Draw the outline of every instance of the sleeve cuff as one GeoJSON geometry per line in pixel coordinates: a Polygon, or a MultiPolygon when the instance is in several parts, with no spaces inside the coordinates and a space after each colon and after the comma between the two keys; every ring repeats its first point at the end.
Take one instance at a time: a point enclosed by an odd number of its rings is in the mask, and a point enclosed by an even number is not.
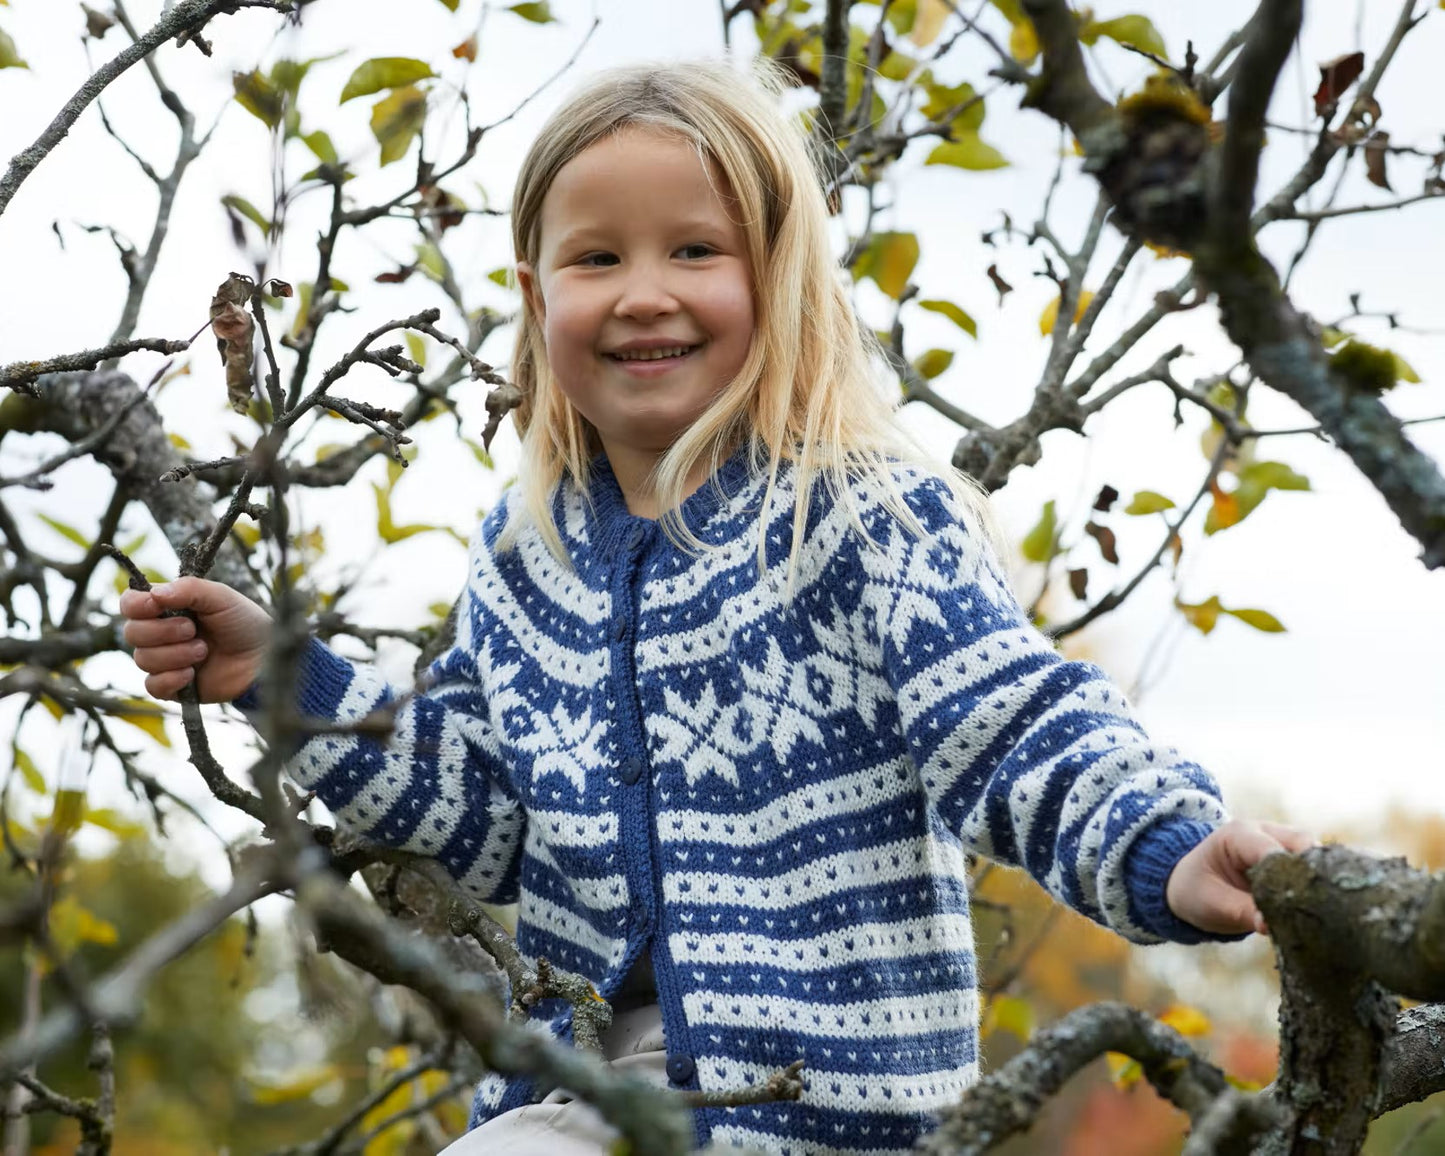
{"type": "Polygon", "coordinates": [[[1206,838],[1215,828],[1210,824],[1196,820],[1170,819],[1151,826],[1137,837],[1127,853],[1124,870],[1132,911],[1138,921],[1146,930],[1164,940],[1185,944],[1212,942],[1234,942],[1247,938],[1248,933],[1225,935],[1206,932],[1178,918],[1169,908],[1166,896],[1166,886],[1173,869],[1184,856],[1206,838]]]}
{"type": "MultiPolygon", "coordinates": [[[[304,717],[329,717],[354,677],[353,666],[316,639],[310,638],[297,663],[294,691],[296,711],[304,717]]],[[[249,715],[261,711],[267,703],[266,688],[259,679],[233,700],[231,704],[249,715]]]]}

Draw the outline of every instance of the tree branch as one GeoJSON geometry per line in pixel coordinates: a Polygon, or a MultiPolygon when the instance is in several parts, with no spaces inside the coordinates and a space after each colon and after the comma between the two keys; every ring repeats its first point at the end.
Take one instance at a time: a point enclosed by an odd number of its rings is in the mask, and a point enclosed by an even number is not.
{"type": "MultiPolygon", "coordinates": [[[[15,156],[0,181],[0,215],[4,212],[20,185],[45,157],[67,134],[85,108],[112,82],[129,68],[168,40],[198,30],[215,14],[236,9],[235,0],[179,0],[152,28],[94,72],[65,105],[36,141],[15,156]]],[[[291,11],[291,0],[257,0],[246,7],[268,7],[283,12],[291,11]]]]}

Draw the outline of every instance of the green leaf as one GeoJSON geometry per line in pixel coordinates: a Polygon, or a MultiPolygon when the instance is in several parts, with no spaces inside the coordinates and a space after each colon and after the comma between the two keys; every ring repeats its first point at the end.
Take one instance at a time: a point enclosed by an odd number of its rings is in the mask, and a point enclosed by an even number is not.
{"type": "Polygon", "coordinates": [[[914,367],[925,380],[932,380],[947,370],[954,360],[954,351],[936,348],[927,351],[914,360],[914,367]]]}
{"type": "Polygon", "coordinates": [[[91,543],[83,534],[72,526],[44,514],[38,514],[39,519],[49,526],[60,535],[81,548],[88,550],[91,543]]]}
{"type": "Polygon", "coordinates": [[[335,165],[338,161],[338,156],[330,137],[325,131],[317,130],[310,133],[304,134],[300,138],[317,158],[324,164],[335,165]]]}
{"type": "Polygon", "coordinates": [[[557,18],[552,14],[548,0],[537,0],[537,2],[526,2],[509,6],[508,10],[528,21],[539,24],[554,22],[557,18]]]}
{"type": "Polygon", "coordinates": [[[1007,167],[1010,163],[998,150],[983,142],[976,132],[959,135],[957,140],[940,144],[931,151],[924,163],[930,165],[944,164],[974,171],[982,171],[1007,167]]]}
{"type": "Polygon", "coordinates": [[[855,282],[864,277],[871,278],[885,294],[896,300],[901,296],[918,261],[920,249],[916,234],[900,232],[875,233],[870,243],[855,262],[852,271],[855,282]]]}
{"type": "Polygon", "coordinates": [[[469,439],[463,439],[471,450],[477,460],[481,465],[490,470],[495,468],[495,464],[489,452],[480,442],[469,439]]]}
{"type": "Polygon", "coordinates": [[[233,84],[236,101],[270,128],[274,129],[280,124],[284,111],[284,92],[273,84],[271,79],[254,70],[248,73],[233,72],[233,84]]]}
{"type": "Polygon", "coordinates": [[[427,346],[424,337],[408,329],[405,333],[405,339],[410,359],[424,368],[426,363],[427,346]]]}
{"type": "Polygon", "coordinates": [[[436,76],[430,66],[423,61],[412,58],[396,57],[380,57],[365,61],[355,69],[343,88],[339,103],[387,89],[397,89],[413,85],[416,81],[436,76]]]}
{"type": "Polygon", "coordinates": [[[1332,350],[1337,346],[1349,339],[1352,335],[1347,332],[1337,328],[1327,326],[1322,329],[1321,334],[1322,345],[1327,350],[1332,350]]]}
{"type": "Polygon", "coordinates": [[[1397,353],[1390,351],[1390,355],[1393,361],[1396,380],[1411,383],[1420,383],[1421,379],[1416,370],[1397,353]]]}
{"type": "MultiPolygon", "coordinates": [[[[939,120],[952,110],[973,100],[978,95],[972,85],[965,83],[955,86],[948,86],[933,83],[931,72],[922,77],[922,85],[929,98],[919,111],[931,120],[939,120]]],[[[949,123],[955,135],[976,134],[983,124],[986,114],[985,101],[979,100],[955,115],[949,123]]]]}
{"type": "Polygon", "coordinates": [[[1057,552],[1058,539],[1055,501],[1051,499],[1045,503],[1039,520],[1022,541],[1020,548],[1024,558],[1032,562],[1047,563],[1057,552]]]}
{"type": "Polygon", "coordinates": [[[381,146],[381,165],[386,165],[405,156],[413,139],[421,129],[426,117],[426,94],[414,86],[398,88],[374,106],[371,118],[371,130],[381,146]]]}
{"type": "Polygon", "coordinates": [[[918,301],[919,306],[926,310],[944,315],[954,322],[957,326],[977,339],[977,325],[972,317],[957,305],[949,301],[936,299],[918,301]]]}
{"type": "Polygon", "coordinates": [[[437,282],[443,280],[446,274],[446,261],[437,246],[428,240],[416,246],[417,266],[427,275],[437,282]]]}
{"type": "Polygon", "coordinates": [[[508,267],[503,266],[493,270],[486,274],[487,279],[504,288],[511,288],[511,273],[508,267]]]}
{"type": "Polygon", "coordinates": [[[1260,631],[1267,632],[1285,632],[1286,628],[1271,614],[1265,611],[1257,609],[1237,609],[1224,611],[1260,631]]]}
{"type": "Polygon", "coordinates": [[[389,545],[423,532],[440,529],[442,527],[428,524],[410,524],[398,526],[394,522],[390,504],[390,486],[384,487],[377,483],[372,483],[376,496],[378,516],[377,523],[378,535],[389,545]]]}
{"type": "Polygon", "coordinates": [[[0,69],[9,68],[29,68],[28,63],[19,56],[16,46],[12,38],[2,30],[0,30],[0,69]]]}
{"type": "Polygon", "coordinates": [[[221,203],[230,208],[256,225],[261,231],[263,237],[269,237],[271,230],[271,222],[251,203],[238,195],[229,194],[221,197],[221,203]]]}
{"type": "Polygon", "coordinates": [[[44,777],[35,765],[28,753],[17,746],[12,746],[12,752],[15,767],[20,773],[25,784],[32,790],[44,796],[47,792],[47,786],[44,777]]]}
{"type": "Polygon", "coordinates": [[[1129,515],[1145,515],[1160,512],[1167,509],[1175,508],[1176,502],[1157,492],[1147,491],[1137,491],[1129,504],[1123,512],[1129,515]]]}
{"type": "Polygon", "coordinates": [[[460,0],[440,0],[441,3],[450,11],[454,12],[458,10],[460,0]]]}
{"type": "Polygon", "coordinates": [[[1161,36],[1151,21],[1143,15],[1131,14],[1100,22],[1089,22],[1080,31],[1080,40],[1089,45],[1101,35],[1122,44],[1134,47],[1167,59],[1167,49],[1161,36]]]}
{"type": "Polygon", "coordinates": [[[1238,485],[1232,494],[1238,506],[1238,521],[1247,516],[1264,500],[1270,490],[1308,491],[1311,487],[1308,478],[1297,473],[1285,463],[1273,461],[1258,461],[1241,468],[1238,472],[1238,485]]]}

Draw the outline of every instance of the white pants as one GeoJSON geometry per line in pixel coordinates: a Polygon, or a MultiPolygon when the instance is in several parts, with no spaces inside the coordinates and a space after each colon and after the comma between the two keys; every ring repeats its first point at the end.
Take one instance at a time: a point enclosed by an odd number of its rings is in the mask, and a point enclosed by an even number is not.
{"type": "MultiPolygon", "coordinates": [[[[606,1156],[619,1134],[593,1107],[573,1099],[568,1091],[555,1090],[540,1103],[516,1108],[486,1122],[448,1146],[440,1156],[606,1156]]],[[[668,1085],[665,1045],[660,1008],[654,1004],[617,1014],[601,1041],[603,1056],[611,1065],[664,1088],[668,1085]]]]}

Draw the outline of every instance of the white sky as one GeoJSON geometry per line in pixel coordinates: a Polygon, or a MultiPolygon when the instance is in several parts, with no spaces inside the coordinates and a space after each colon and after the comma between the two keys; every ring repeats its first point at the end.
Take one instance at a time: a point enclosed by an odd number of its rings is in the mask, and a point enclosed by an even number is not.
{"type": "MultiPolygon", "coordinates": [[[[1339,453],[1312,438],[1269,439],[1266,450],[1312,478],[1315,493],[1274,495],[1243,525],[1187,550],[1182,597],[1271,610],[1290,633],[1264,636],[1229,618],[1207,639],[1181,624],[1162,573],[1080,640],[1127,687],[1135,687],[1152,644],[1162,639],[1137,702],[1151,730],[1212,767],[1237,813],[1277,812],[1318,827],[1367,820],[1392,803],[1444,814],[1445,573],[1427,573],[1382,502],[1339,453]]],[[[248,268],[232,245],[217,199],[237,192],[267,211],[271,162],[263,126],[230,101],[230,69],[350,48],[346,58],[315,66],[302,94],[307,128],[326,128],[363,178],[348,188],[368,202],[400,192],[415,157],[377,173],[367,123],[371,99],[334,103],[355,62],[376,55],[420,56],[454,81],[463,73],[447,51],[477,26],[478,3],[464,0],[454,16],[437,0],[328,0],[307,11],[304,27],[277,35],[275,15],[250,12],[213,21],[214,61],[167,45],[158,62],[204,125],[225,110],[209,155],[190,171],[137,335],[185,338],[203,323],[210,295],[229,270],[248,268]]],[[[900,164],[884,225],[919,230],[925,250],[915,276],[925,296],[954,299],[979,320],[978,343],[931,314],[909,322],[909,353],[940,344],[959,353],[939,388],[984,418],[1005,422],[1024,408],[1046,354],[1036,321],[1054,289],[1037,276],[1037,251],[983,249],[978,236],[1006,210],[1026,228],[1037,212],[1056,157],[1057,131],[1006,91],[991,99],[983,134],[1015,163],[985,175],[920,166],[926,146],[900,164]],[[1016,289],[1000,309],[983,271],[994,259],[1016,289]]],[[[142,244],[153,212],[154,190],[101,128],[93,106],[0,215],[0,363],[102,344],[112,329],[125,288],[108,239],[75,226],[106,222],[142,244]]],[[[1425,334],[1362,324],[1361,334],[1397,349],[1425,380],[1392,393],[1389,404],[1405,418],[1445,413],[1444,206],[1431,204],[1327,225],[1296,278],[1296,300],[1325,321],[1344,315],[1351,290],[1425,334]]],[[[1081,516],[1104,481],[1126,495],[1146,487],[1186,500],[1203,476],[1197,414],[1175,435],[1166,390],[1140,388],[1082,438],[1050,434],[1042,466],[1018,471],[994,502],[1010,533],[1021,538],[1048,497],[1081,516]]],[[[304,498],[301,517],[325,528],[328,572],[365,572],[351,605],[360,620],[410,626],[455,594],[463,575],[462,548],[444,534],[424,534],[375,557],[373,466],[348,489],[304,498]]],[[[87,74],[78,4],[15,0],[0,15],[32,70],[0,70],[0,160],[30,143],[87,74]]],[[[553,0],[562,23],[536,28],[501,10],[488,15],[469,85],[477,122],[496,120],[572,52],[593,11],[583,0],[553,0]]],[[[418,431],[424,461],[396,488],[396,521],[438,521],[468,534],[516,460],[510,429],[497,439],[498,474],[484,472],[442,419],[418,431]]],[[[719,53],[720,24],[714,0],[599,0],[601,23],[574,75],[643,56],[673,58],[719,53]]],[[[356,314],[331,320],[323,359],[375,324],[433,303],[444,305],[442,328],[461,329],[437,292],[418,277],[400,288],[368,284],[388,262],[410,260],[413,231],[403,224],[344,239],[332,272],[353,285],[356,314]]],[[[1445,12],[1435,10],[1409,39],[1378,95],[1394,141],[1439,147],[1436,63],[1445,53],[1445,12]]],[[[197,343],[192,373],[161,396],[160,409],[202,457],[223,455],[246,424],[223,410],[222,372],[205,338],[197,343]]],[[[1273,117],[1304,125],[1317,62],[1357,47],[1355,0],[1312,3],[1300,57],[1285,70],[1273,117]]],[[[565,80],[485,141],[477,159],[447,186],[466,200],[504,206],[523,148],[569,84],[565,80]]],[[[92,533],[109,488],[102,470],[80,462],[63,470],[49,495],[6,492],[39,547],[68,558],[75,551],[30,516],[41,510],[92,533]]],[[[1187,4],[1098,5],[1100,18],[1138,10],[1152,15],[1176,57],[1189,37],[1205,57],[1253,8],[1240,0],[1187,4]]],[[[1234,359],[1208,308],[1171,317],[1115,373],[1126,377],[1178,341],[1194,355],[1176,365],[1184,381],[1226,368],[1234,359]]],[[[168,168],[176,131],[139,66],[109,90],[105,107],[122,134],[159,167],[168,168]]],[[[510,258],[504,223],[477,219],[452,234],[451,253],[471,302],[506,309],[509,297],[484,277],[510,258]]],[[[1098,349],[1184,271],[1178,261],[1140,263],[1102,317],[1098,349]]],[[[312,276],[320,196],[292,208],[291,232],[271,271],[296,283],[312,276]]],[[[1054,231],[1074,243],[1094,204],[1088,183],[1071,176],[1055,199],[1054,231]]],[[[1156,544],[1154,525],[1115,514],[1125,579],[1156,544]]],[[[1273,131],[1263,186],[1274,188],[1300,161],[1309,139],[1273,131]]],[[[1261,428],[1310,424],[1290,403],[1259,390],[1250,415],[1261,428]]],[[[3,444],[7,474],[56,450],[56,441],[8,437],[3,444]]],[[[1360,3],[1367,55],[1383,43],[1397,5],[1360,3]]],[[[1118,88],[1143,77],[1139,59],[1104,44],[1097,59],[1118,88]]],[[[343,393],[398,405],[405,394],[377,374],[349,382],[343,393]]],[[[946,75],[983,83],[990,59],[972,44],[958,52],[946,75]]],[[[908,417],[944,457],[958,432],[926,411],[908,417]]],[[[52,769],[48,720],[36,719],[23,738],[47,773],[52,769]]],[[[1339,203],[1382,199],[1355,162],[1339,203]]],[[[1445,461],[1445,422],[1416,428],[1416,443],[1445,461]]],[[[193,772],[176,758],[165,781],[199,799],[193,772]]],[[[1299,229],[1283,225],[1266,234],[1269,253],[1286,256],[1299,229]]],[[[471,437],[485,421],[479,388],[462,399],[471,437]]],[[[1394,161],[1397,191],[1414,191],[1421,168],[1394,161]]],[[[153,540],[141,560],[169,573],[175,562],[153,540]]],[[[1094,597],[1111,576],[1086,543],[1094,597]]],[[[329,421],[312,442],[351,441],[351,430],[329,421]]],[[[103,666],[119,685],[140,686],[126,661],[103,666]]],[[[159,0],[132,0],[132,16],[148,26],[159,0]]],[[[501,332],[483,353],[504,364],[511,334],[501,332]]],[[[127,366],[142,381],[161,360],[138,354],[127,366]]],[[[1030,598],[1040,578],[1020,564],[1020,596],[1030,598]]],[[[880,300],[864,286],[862,306],[881,322],[880,300]]],[[[119,51],[118,30],[98,46],[97,60],[119,51]]],[[[2,703],[0,733],[13,726],[14,703],[2,703]]],[[[1104,251],[1088,281],[1096,285],[1111,254],[1104,251]]],[[[298,144],[287,163],[310,167],[298,144]]],[[[125,530],[148,529],[136,512],[125,530]]]]}

